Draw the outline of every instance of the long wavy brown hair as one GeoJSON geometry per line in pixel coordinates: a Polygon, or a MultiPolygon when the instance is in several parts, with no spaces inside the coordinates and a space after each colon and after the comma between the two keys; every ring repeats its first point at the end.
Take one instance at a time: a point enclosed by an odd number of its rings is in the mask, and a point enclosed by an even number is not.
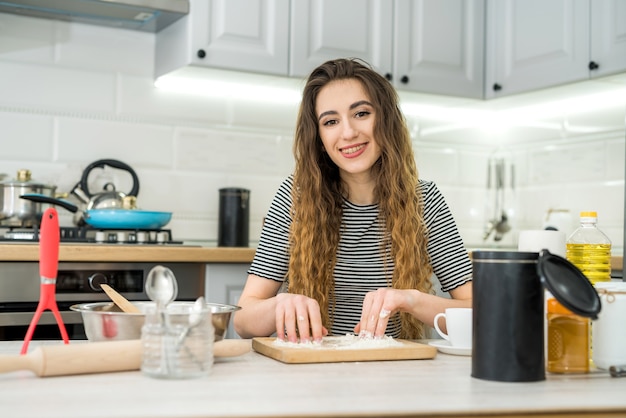
{"type": "MultiPolygon", "coordinates": [[[[427,233],[423,218],[423,203],[418,187],[418,175],[407,125],[399,106],[397,93],[388,81],[364,63],[355,59],[338,59],[324,63],[312,72],[306,83],[298,116],[293,150],[296,162],[294,177],[290,261],[288,274],[289,292],[303,294],[316,300],[320,305],[323,324],[330,330],[334,300],[334,281],[333,274],[342,225],[342,206],[346,193],[339,174],[339,170],[324,150],[318,127],[318,120],[315,109],[317,96],[323,87],[335,80],[354,79],[360,82],[375,110],[374,136],[381,150],[381,156],[371,170],[376,180],[374,196],[379,206],[379,216],[386,228],[387,233],[381,244],[387,267],[393,259],[394,268],[389,281],[391,287],[399,289],[415,289],[430,293],[432,288],[430,280],[432,269],[427,251],[427,233]]],[[[425,326],[409,313],[401,313],[401,338],[422,338],[425,326]]]]}

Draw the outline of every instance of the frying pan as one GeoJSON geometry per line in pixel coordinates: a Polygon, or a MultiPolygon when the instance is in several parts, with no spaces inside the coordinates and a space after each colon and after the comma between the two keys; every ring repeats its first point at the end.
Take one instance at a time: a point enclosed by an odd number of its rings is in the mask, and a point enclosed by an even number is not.
{"type": "MultiPolygon", "coordinates": [[[[166,225],[171,220],[172,212],[159,212],[130,209],[115,209],[93,209],[85,210],[83,217],[85,222],[92,227],[99,229],[159,229],[166,225]]],[[[38,194],[26,194],[19,196],[23,199],[43,203],[47,203],[63,207],[74,214],[79,210],[78,206],[66,200],[54,198],[38,194]]]]}

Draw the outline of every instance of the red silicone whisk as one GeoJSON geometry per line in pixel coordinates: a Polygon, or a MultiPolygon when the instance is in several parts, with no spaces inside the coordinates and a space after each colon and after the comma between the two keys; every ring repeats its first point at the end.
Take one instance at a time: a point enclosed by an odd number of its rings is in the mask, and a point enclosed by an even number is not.
{"type": "Polygon", "coordinates": [[[24,342],[22,347],[21,354],[26,354],[36,326],[44,310],[48,309],[52,311],[60,330],[61,336],[65,344],[69,343],[68,335],[57,305],[56,298],[56,281],[58,269],[58,262],[60,235],[59,221],[57,211],[53,208],[49,208],[43,214],[41,223],[39,240],[40,256],[39,266],[40,268],[40,298],[37,308],[28,328],[24,342]]]}

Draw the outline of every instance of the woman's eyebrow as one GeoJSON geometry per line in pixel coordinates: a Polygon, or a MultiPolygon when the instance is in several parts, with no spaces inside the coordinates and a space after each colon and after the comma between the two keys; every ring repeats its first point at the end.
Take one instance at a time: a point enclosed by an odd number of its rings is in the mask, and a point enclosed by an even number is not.
{"type": "MultiPolygon", "coordinates": [[[[373,106],[369,101],[365,100],[361,100],[354,103],[350,105],[349,109],[351,110],[358,107],[362,105],[366,105],[373,106]]],[[[318,116],[318,121],[324,117],[324,116],[333,114],[337,114],[338,112],[334,110],[331,110],[323,112],[318,116]]]]}

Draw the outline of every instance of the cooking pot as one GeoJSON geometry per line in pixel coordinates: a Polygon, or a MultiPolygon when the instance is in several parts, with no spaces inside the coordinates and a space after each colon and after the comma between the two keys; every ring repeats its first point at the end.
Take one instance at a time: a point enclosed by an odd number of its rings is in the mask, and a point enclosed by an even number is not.
{"type": "Polygon", "coordinates": [[[27,201],[19,198],[21,195],[34,193],[49,197],[55,197],[56,186],[41,183],[31,180],[31,172],[26,169],[20,169],[17,173],[17,180],[0,180],[0,225],[4,226],[19,227],[31,227],[39,224],[42,214],[49,205],[44,205],[40,202],[27,201]]]}
{"type": "Polygon", "coordinates": [[[139,191],[139,180],[134,170],[128,165],[118,160],[110,159],[102,159],[94,162],[87,166],[83,172],[80,180],[74,187],[71,193],[78,198],[83,205],[75,212],[74,223],[80,226],[86,224],[84,210],[124,208],[124,198],[128,196],[137,196],[139,191]],[[113,183],[109,182],[104,185],[102,191],[97,193],[93,193],[89,190],[88,181],[90,173],[97,168],[104,168],[107,166],[125,171],[131,175],[133,182],[131,190],[127,193],[118,191],[113,183]]]}
{"type": "MultiPolygon", "coordinates": [[[[130,209],[112,208],[114,209],[92,209],[83,211],[83,218],[85,223],[97,229],[137,229],[150,230],[159,229],[165,226],[171,220],[172,212],[159,212],[130,209]]],[[[26,194],[19,197],[28,201],[44,203],[60,206],[74,213],[79,212],[79,207],[70,202],[65,200],[37,194],[26,194]]]]}

